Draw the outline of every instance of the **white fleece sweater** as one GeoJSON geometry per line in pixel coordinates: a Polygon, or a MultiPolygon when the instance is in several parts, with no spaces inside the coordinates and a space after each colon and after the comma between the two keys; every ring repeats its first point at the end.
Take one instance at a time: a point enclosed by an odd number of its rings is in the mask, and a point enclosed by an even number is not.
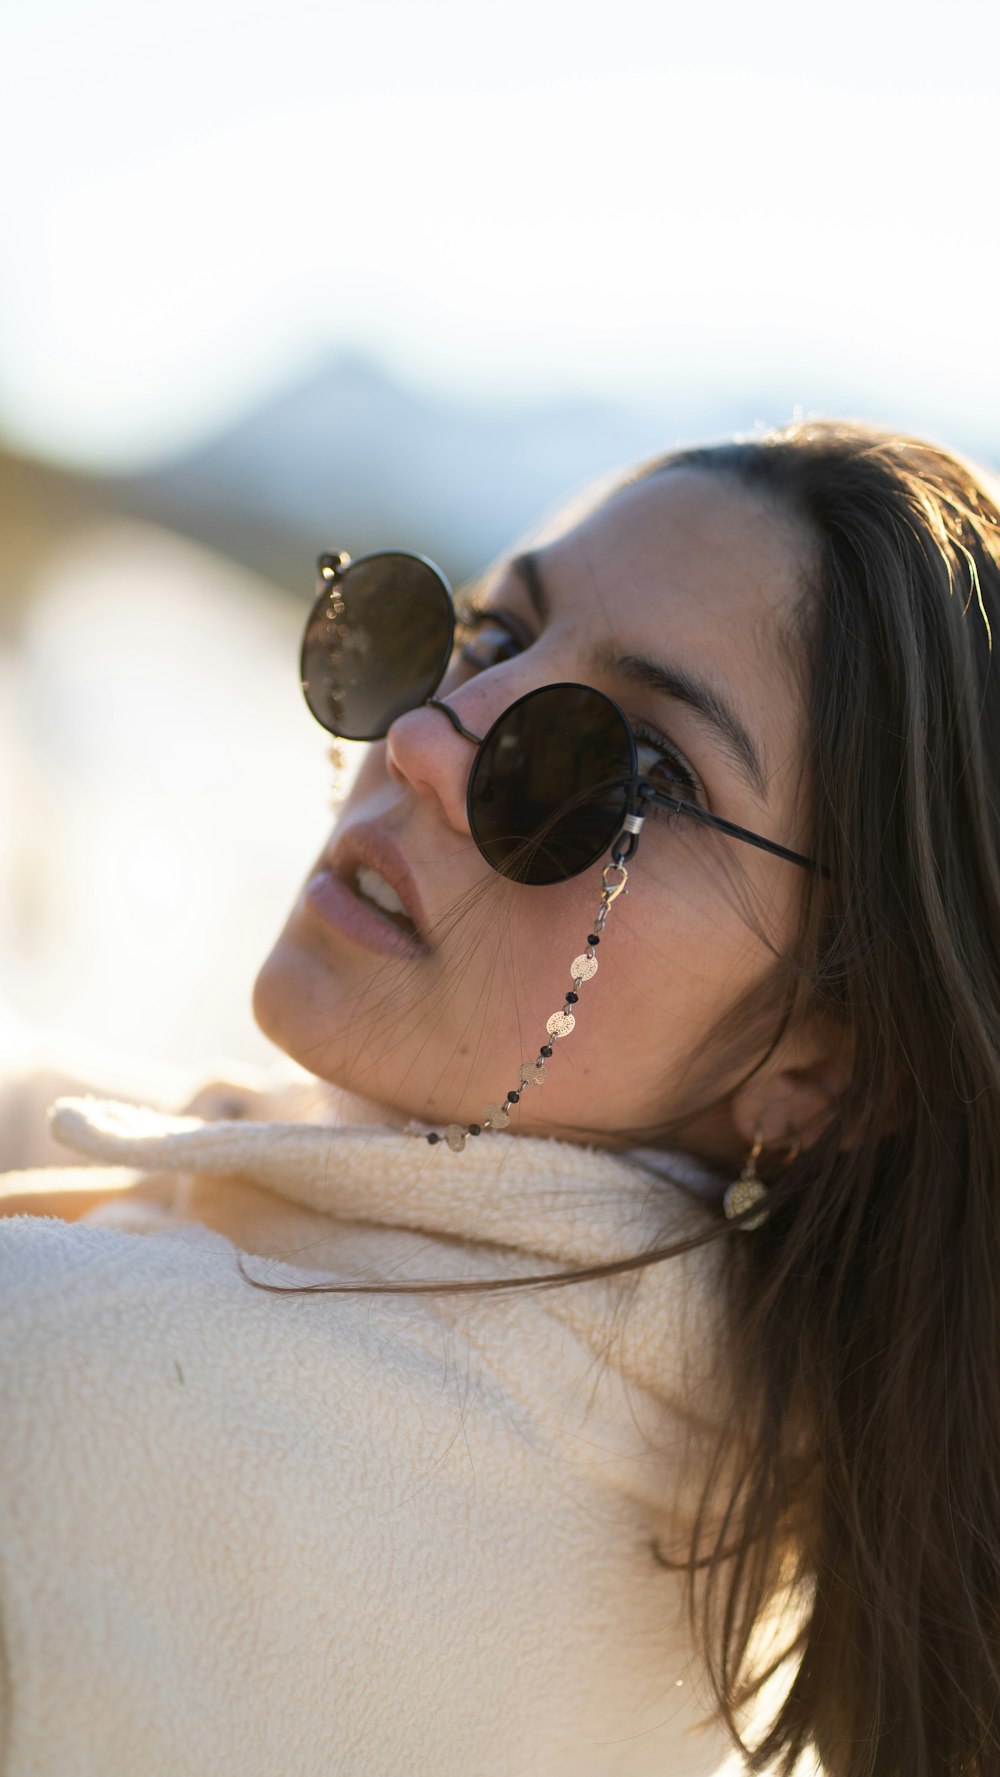
{"type": "Polygon", "coordinates": [[[711,1705],[683,1615],[683,1584],[654,1557],[654,1544],[679,1551],[699,1484],[704,1432],[718,1411],[713,1342],[720,1256],[714,1246],[624,1278],[540,1292],[472,1296],[272,1293],[251,1287],[237,1266],[271,1285],[382,1278],[472,1279],[551,1271],[634,1254],[666,1235],[702,1230],[706,1214],[667,1181],[614,1156],[563,1143],[491,1134],[457,1154],[384,1131],[282,1121],[204,1121],[96,1099],[63,1099],[53,1110],[51,1134],[80,1157],[160,1180],[160,1205],[121,1198],[77,1223],[20,1214],[0,1221],[0,1773],[11,1777],[703,1777],[724,1763],[727,1740],[704,1720],[711,1705]]]}

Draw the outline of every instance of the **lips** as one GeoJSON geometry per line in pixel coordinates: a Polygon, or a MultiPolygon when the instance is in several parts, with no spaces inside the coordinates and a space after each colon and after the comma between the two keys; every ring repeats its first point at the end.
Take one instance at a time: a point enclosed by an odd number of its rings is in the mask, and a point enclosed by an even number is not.
{"type": "Polygon", "coordinates": [[[332,851],[325,860],[338,878],[376,914],[398,931],[405,930],[396,915],[359,893],[358,871],[372,870],[390,886],[401,903],[403,916],[411,922],[417,939],[427,948],[431,948],[427,935],[427,917],[410,870],[398,846],[383,830],[374,824],[360,823],[340,835],[332,851]]]}

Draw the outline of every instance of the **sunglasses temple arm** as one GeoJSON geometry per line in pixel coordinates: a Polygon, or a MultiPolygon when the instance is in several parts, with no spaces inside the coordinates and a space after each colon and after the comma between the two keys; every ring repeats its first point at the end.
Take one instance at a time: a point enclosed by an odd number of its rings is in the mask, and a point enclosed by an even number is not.
{"type": "Polygon", "coordinates": [[[810,871],[828,877],[831,873],[815,861],[752,832],[719,816],[713,815],[696,805],[648,789],[641,792],[644,800],[677,813],[685,815],[741,841],[780,857],[810,871]]]}

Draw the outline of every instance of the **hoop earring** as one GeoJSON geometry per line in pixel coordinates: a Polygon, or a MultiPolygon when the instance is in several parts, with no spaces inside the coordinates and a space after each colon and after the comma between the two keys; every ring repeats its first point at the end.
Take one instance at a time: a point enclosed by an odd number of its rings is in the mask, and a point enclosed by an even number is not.
{"type": "MultiPolygon", "coordinates": [[[[767,1187],[757,1175],[756,1163],[763,1149],[762,1131],[758,1128],[751,1148],[745,1160],[739,1178],[729,1185],[723,1197],[723,1207],[726,1218],[730,1220],[740,1217],[754,1206],[768,1197],[767,1187]]],[[[755,1230],[766,1222],[769,1213],[766,1208],[756,1215],[740,1223],[740,1230],[746,1232],[755,1230]]]]}

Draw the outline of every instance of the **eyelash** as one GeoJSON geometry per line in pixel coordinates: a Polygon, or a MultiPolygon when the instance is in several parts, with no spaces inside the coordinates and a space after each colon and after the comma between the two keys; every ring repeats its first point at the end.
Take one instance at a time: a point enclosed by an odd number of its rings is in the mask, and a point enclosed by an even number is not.
{"type": "MultiPolygon", "coordinates": [[[[463,605],[456,618],[456,643],[460,660],[476,670],[486,670],[501,660],[511,658],[521,649],[531,645],[532,638],[521,622],[496,609],[471,599],[463,605]],[[472,651],[479,629],[489,623],[506,634],[511,646],[498,651],[495,659],[487,661],[476,659],[472,651]]],[[[654,727],[642,721],[635,720],[630,723],[637,746],[651,746],[669,767],[682,792],[682,798],[704,806],[705,798],[695,772],[667,737],[654,727]]],[[[672,811],[649,804],[649,815],[671,817],[672,811]]]]}
{"type": "Polygon", "coordinates": [[[530,645],[532,638],[524,625],[504,613],[470,599],[456,614],[456,648],[461,644],[460,659],[478,670],[486,670],[501,659],[510,658],[520,649],[530,645]],[[505,633],[513,645],[510,653],[500,652],[494,661],[484,662],[474,659],[472,648],[481,627],[490,624],[505,633]]]}

